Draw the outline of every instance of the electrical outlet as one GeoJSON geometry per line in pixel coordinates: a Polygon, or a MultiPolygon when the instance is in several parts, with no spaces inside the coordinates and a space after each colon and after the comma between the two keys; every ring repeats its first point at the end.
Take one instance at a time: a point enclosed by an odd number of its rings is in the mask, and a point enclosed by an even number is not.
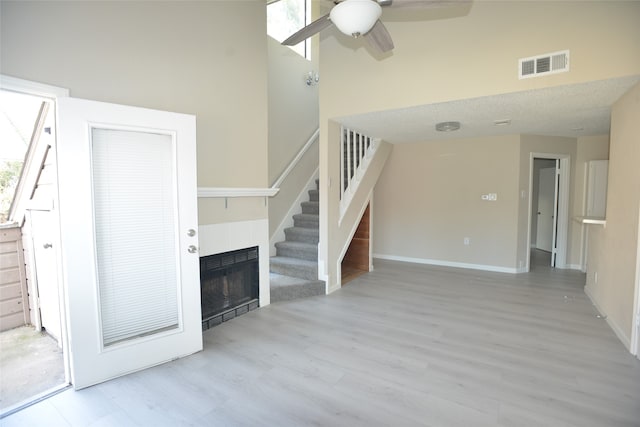
{"type": "Polygon", "coordinates": [[[468,237],[464,237],[463,243],[467,246],[470,245],[470,238],[468,237]]]}

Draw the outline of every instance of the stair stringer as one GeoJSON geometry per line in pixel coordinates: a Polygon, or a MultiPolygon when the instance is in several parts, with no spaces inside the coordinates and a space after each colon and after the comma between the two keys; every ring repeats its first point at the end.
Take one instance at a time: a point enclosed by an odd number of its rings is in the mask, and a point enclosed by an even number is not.
{"type": "Polygon", "coordinates": [[[339,194],[334,194],[330,196],[327,210],[320,209],[320,215],[328,215],[326,233],[322,227],[323,222],[321,217],[320,239],[326,251],[322,254],[319,251],[319,257],[325,256],[324,263],[327,270],[323,272],[327,285],[327,294],[341,288],[341,280],[340,273],[342,259],[346,252],[366,206],[371,200],[374,188],[384,168],[385,164],[394,146],[386,141],[381,141],[369,161],[366,169],[362,171],[357,188],[353,189],[348,206],[340,208],[339,194]]]}

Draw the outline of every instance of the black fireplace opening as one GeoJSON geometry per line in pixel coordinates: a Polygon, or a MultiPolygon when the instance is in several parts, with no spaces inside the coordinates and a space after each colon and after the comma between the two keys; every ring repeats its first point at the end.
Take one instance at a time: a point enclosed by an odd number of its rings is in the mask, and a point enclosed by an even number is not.
{"type": "Polygon", "coordinates": [[[259,255],[258,246],[244,249],[206,256],[200,258],[201,305],[202,313],[202,328],[205,330],[259,307],[259,255]]]}

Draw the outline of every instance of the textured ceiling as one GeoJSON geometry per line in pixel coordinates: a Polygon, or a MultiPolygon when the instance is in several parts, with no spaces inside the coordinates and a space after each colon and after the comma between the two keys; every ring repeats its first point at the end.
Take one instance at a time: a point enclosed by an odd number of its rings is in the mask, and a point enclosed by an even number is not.
{"type": "Polygon", "coordinates": [[[492,96],[390,110],[343,117],[335,119],[346,126],[392,143],[410,143],[449,139],[511,134],[530,134],[571,137],[609,134],[611,105],[629,89],[640,81],[640,75],[627,77],[492,96]],[[435,124],[444,121],[460,121],[461,129],[454,132],[435,132],[435,124]],[[510,125],[496,126],[493,121],[511,119],[510,125]]]}

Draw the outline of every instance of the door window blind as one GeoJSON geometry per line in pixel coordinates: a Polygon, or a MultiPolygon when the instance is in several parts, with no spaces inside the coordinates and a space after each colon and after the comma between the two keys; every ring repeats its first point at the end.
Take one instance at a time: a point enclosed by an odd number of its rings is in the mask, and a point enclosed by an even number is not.
{"type": "Polygon", "coordinates": [[[179,317],[176,217],[176,185],[173,139],[171,135],[109,129],[93,128],[92,133],[92,171],[99,305],[104,346],[178,327],[179,317]]]}

